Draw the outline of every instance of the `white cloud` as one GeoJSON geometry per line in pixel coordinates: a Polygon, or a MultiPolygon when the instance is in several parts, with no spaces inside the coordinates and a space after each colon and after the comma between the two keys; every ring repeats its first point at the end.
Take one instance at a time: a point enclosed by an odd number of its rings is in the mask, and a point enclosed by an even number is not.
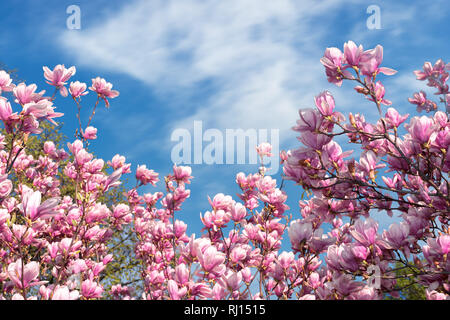
{"type": "Polygon", "coordinates": [[[190,127],[193,120],[203,120],[206,126],[221,128],[279,128],[283,140],[297,118],[297,109],[313,105],[313,96],[323,89],[325,75],[319,61],[324,49],[318,42],[323,34],[329,29],[327,20],[322,17],[332,15],[333,9],[347,1],[303,1],[285,0],[262,2],[257,0],[203,1],[146,1],[140,0],[128,4],[115,14],[107,17],[92,28],[75,32],[64,32],[58,37],[63,47],[76,55],[79,64],[125,73],[148,84],[156,93],[181,103],[178,99],[198,90],[204,82],[212,83],[214,89],[198,101],[185,103],[191,108],[188,117],[174,121],[169,127],[190,127]]]}

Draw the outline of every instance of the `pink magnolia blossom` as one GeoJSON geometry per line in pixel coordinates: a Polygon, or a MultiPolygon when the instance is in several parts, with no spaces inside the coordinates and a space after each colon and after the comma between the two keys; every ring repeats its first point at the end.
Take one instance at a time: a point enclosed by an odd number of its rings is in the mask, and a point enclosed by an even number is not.
{"type": "Polygon", "coordinates": [[[385,115],[386,118],[391,125],[395,127],[398,127],[408,118],[409,114],[408,114],[401,116],[396,109],[392,108],[388,108],[388,109],[385,115]]]}
{"type": "Polygon", "coordinates": [[[377,81],[374,86],[375,98],[375,100],[373,97],[369,97],[369,100],[372,101],[376,102],[379,104],[390,105],[393,103],[392,102],[386,99],[384,99],[385,92],[385,88],[381,81],[377,81]]]}
{"type": "Polygon", "coordinates": [[[407,127],[408,130],[411,135],[411,137],[420,143],[427,143],[435,127],[434,121],[431,118],[424,116],[421,117],[413,117],[407,127]]]}
{"type": "Polygon", "coordinates": [[[51,85],[56,87],[59,91],[62,96],[66,97],[68,94],[67,88],[64,86],[68,83],[65,82],[71,78],[76,72],[76,68],[73,66],[67,69],[66,69],[64,65],[58,65],[55,66],[53,70],[51,70],[45,66],[43,68],[44,72],[44,76],[47,81],[46,82],[51,85]]]}
{"type": "Polygon", "coordinates": [[[437,104],[432,101],[428,99],[425,92],[421,90],[421,91],[417,93],[417,92],[413,94],[413,98],[408,98],[408,101],[412,104],[418,105],[417,106],[417,111],[420,112],[425,109],[426,113],[437,109],[437,104]]]}
{"type": "Polygon", "coordinates": [[[4,121],[7,121],[11,115],[12,113],[12,109],[10,104],[6,98],[2,97],[0,97],[0,119],[4,121]]]}
{"type": "Polygon", "coordinates": [[[22,202],[21,206],[25,215],[26,216],[33,221],[37,219],[48,219],[54,216],[57,212],[55,209],[61,199],[56,198],[52,198],[48,199],[41,203],[41,193],[38,191],[33,191],[25,186],[22,186],[23,190],[22,195],[22,202]]]}
{"type": "Polygon", "coordinates": [[[389,228],[389,230],[385,231],[383,234],[383,236],[391,246],[395,249],[399,249],[406,245],[410,244],[409,243],[412,239],[412,237],[409,237],[409,228],[408,224],[404,223],[399,223],[401,224],[392,224],[389,228]]]}
{"type": "Polygon", "coordinates": [[[198,258],[200,263],[205,271],[210,272],[217,275],[222,275],[225,270],[225,266],[222,264],[225,260],[225,254],[218,252],[216,248],[212,246],[208,246],[204,251],[198,251],[198,258]]]}
{"type": "Polygon", "coordinates": [[[350,72],[343,67],[345,59],[344,54],[337,48],[333,47],[331,48],[327,48],[323,57],[319,60],[325,67],[327,77],[329,82],[333,83],[341,87],[342,82],[344,78],[351,78],[353,77],[350,72]]]}
{"type": "Polygon", "coordinates": [[[358,48],[355,43],[352,41],[348,41],[348,42],[344,44],[344,55],[347,63],[351,66],[353,66],[358,67],[360,62],[361,57],[363,53],[363,46],[359,44],[358,48]]]}
{"type": "Polygon", "coordinates": [[[58,287],[54,292],[52,296],[52,300],[77,300],[79,297],[79,292],[76,290],[70,291],[68,287],[66,286],[61,286],[63,287],[58,287]]]}
{"type": "Polygon", "coordinates": [[[383,48],[381,45],[377,45],[374,49],[366,50],[362,55],[360,59],[360,66],[362,74],[371,77],[378,74],[378,73],[382,73],[386,75],[393,75],[398,71],[388,68],[384,67],[380,67],[381,63],[383,59],[383,48]]]}
{"type": "Polygon", "coordinates": [[[90,126],[88,127],[87,127],[83,133],[83,137],[88,140],[93,140],[97,138],[97,128],[90,126]]]}
{"type": "Polygon", "coordinates": [[[153,185],[153,186],[159,181],[158,174],[154,172],[154,170],[147,169],[146,165],[139,165],[136,171],[136,179],[142,183],[144,185],[145,185],[149,183],[153,185]]]}
{"type": "Polygon", "coordinates": [[[104,100],[107,107],[109,107],[109,102],[107,98],[115,98],[119,96],[119,92],[115,90],[112,90],[112,84],[108,82],[107,83],[105,79],[98,77],[94,79],[92,79],[92,86],[88,88],[92,91],[96,92],[98,96],[104,100]]]}
{"type": "Polygon", "coordinates": [[[14,87],[13,91],[15,98],[16,96],[15,102],[24,105],[31,102],[37,102],[42,99],[42,95],[46,92],[45,91],[41,91],[40,93],[35,93],[37,86],[34,84],[28,85],[28,86],[24,83],[20,83],[20,84],[14,87]]]}
{"type": "Polygon", "coordinates": [[[312,225],[311,223],[300,220],[294,220],[296,221],[292,221],[288,230],[289,237],[291,242],[293,246],[298,247],[300,243],[304,241],[308,241],[312,235],[313,233],[312,225]]]}
{"type": "Polygon", "coordinates": [[[0,94],[2,94],[2,92],[9,92],[13,90],[14,86],[12,83],[12,79],[11,79],[9,74],[5,71],[4,70],[0,70],[0,94]]]}
{"type": "Polygon", "coordinates": [[[12,180],[6,179],[6,175],[2,177],[0,177],[0,197],[2,198],[6,198],[11,192],[13,188],[12,180]]]}
{"type": "Polygon", "coordinates": [[[193,177],[191,176],[192,170],[190,167],[186,166],[179,166],[175,165],[173,166],[174,178],[177,182],[190,183],[190,181],[193,177]]]}
{"type": "Polygon", "coordinates": [[[177,284],[174,280],[169,280],[167,285],[168,289],[171,299],[176,300],[178,300],[182,298],[187,292],[187,288],[185,287],[179,288],[177,284]]]}
{"type": "Polygon", "coordinates": [[[20,258],[16,262],[9,264],[8,269],[8,274],[11,280],[13,281],[14,285],[20,289],[23,289],[38,285],[45,283],[45,281],[37,281],[39,274],[39,263],[35,261],[32,261],[26,264],[24,264],[20,258]]]}
{"type": "Polygon", "coordinates": [[[86,91],[87,86],[86,83],[82,83],[78,81],[76,81],[70,83],[69,90],[70,93],[73,98],[78,98],[82,96],[86,95],[90,92],[86,91]]]}
{"type": "Polygon", "coordinates": [[[97,298],[101,298],[103,291],[103,287],[93,280],[88,279],[84,281],[83,281],[81,285],[81,293],[83,297],[90,299],[97,298]]]}
{"type": "Polygon", "coordinates": [[[329,116],[333,114],[333,111],[335,107],[335,102],[333,97],[328,91],[324,91],[319,95],[315,97],[315,103],[320,112],[325,116],[329,116]]]}
{"type": "Polygon", "coordinates": [[[354,230],[351,231],[351,235],[361,244],[365,246],[369,246],[375,244],[377,240],[378,223],[370,217],[365,220],[360,219],[356,222],[354,230]]]}
{"type": "Polygon", "coordinates": [[[262,143],[257,146],[256,149],[259,156],[262,157],[266,156],[267,157],[271,157],[272,155],[271,150],[272,152],[272,145],[268,143],[264,142],[266,143],[262,143]]]}

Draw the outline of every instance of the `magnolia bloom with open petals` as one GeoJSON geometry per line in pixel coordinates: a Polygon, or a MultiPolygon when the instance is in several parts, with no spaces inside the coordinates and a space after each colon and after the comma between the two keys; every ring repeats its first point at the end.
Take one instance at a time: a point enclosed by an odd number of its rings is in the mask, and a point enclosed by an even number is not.
{"type": "Polygon", "coordinates": [[[263,156],[271,157],[272,155],[271,150],[272,152],[272,146],[270,143],[264,142],[260,144],[256,147],[256,150],[260,157],[265,157],[263,156]]]}
{"type": "Polygon", "coordinates": [[[88,140],[93,140],[97,138],[97,129],[94,127],[90,126],[88,127],[87,127],[83,133],[83,137],[88,140]]]}
{"type": "Polygon", "coordinates": [[[86,298],[101,298],[103,291],[103,287],[93,280],[88,279],[84,281],[83,281],[81,285],[81,291],[82,295],[86,298]]]}
{"type": "Polygon", "coordinates": [[[401,116],[397,110],[391,107],[390,109],[389,107],[385,115],[386,118],[391,125],[395,127],[398,127],[408,118],[409,114],[408,114],[401,116]]]}
{"type": "Polygon", "coordinates": [[[408,125],[406,126],[412,138],[420,143],[426,143],[429,139],[434,130],[436,129],[434,123],[433,119],[426,116],[418,117],[417,116],[412,118],[408,125]]]}
{"type": "Polygon", "coordinates": [[[417,107],[417,111],[420,112],[423,110],[427,112],[433,111],[437,109],[437,107],[436,103],[428,99],[427,100],[427,96],[425,92],[421,90],[420,92],[416,92],[413,94],[413,98],[408,98],[408,101],[412,104],[416,105],[417,107]]]}
{"type": "Polygon", "coordinates": [[[333,114],[333,111],[335,107],[335,102],[333,96],[327,91],[322,92],[322,93],[315,97],[315,103],[320,112],[325,116],[329,116],[333,114]]]}
{"type": "Polygon", "coordinates": [[[78,81],[76,81],[70,83],[69,91],[71,95],[73,98],[77,98],[88,94],[90,92],[86,91],[87,85],[78,81]]]}
{"type": "Polygon", "coordinates": [[[116,90],[112,90],[113,85],[105,80],[105,79],[98,77],[94,79],[92,79],[92,85],[89,89],[97,93],[99,97],[100,97],[104,100],[107,107],[109,107],[109,102],[107,98],[114,98],[118,96],[119,92],[116,90]]]}
{"type": "Polygon", "coordinates": [[[9,74],[3,70],[1,70],[0,73],[0,94],[2,94],[2,92],[9,92],[13,90],[14,86],[12,83],[12,79],[11,79],[9,74]]]}
{"type": "Polygon", "coordinates": [[[205,271],[213,273],[217,275],[222,275],[225,271],[225,265],[223,265],[226,257],[224,253],[220,252],[213,246],[209,246],[204,250],[198,250],[197,253],[198,260],[205,271]]]}
{"type": "Polygon", "coordinates": [[[171,298],[171,299],[176,300],[178,300],[182,298],[187,292],[187,288],[185,287],[179,288],[177,284],[174,280],[169,280],[167,284],[168,291],[171,298]]]}
{"type": "Polygon", "coordinates": [[[361,73],[366,76],[371,77],[377,75],[378,73],[382,73],[386,75],[393,75],[398,71],[388,68],[384,67],[380,67],[383,59],[383,48],[381,45],[377,45],[374,49],[372,49],[365,51],[360,58],[360,63],[361,73]]]}
{"type": "Polygon", "coordinates": [[[60,198],[52,198],[45,200],[41,205],[41,193],[38,191],[34,191],[26,186],[22,185],[22,202],[19,206],[23,211],[26,217],[27,217],[33,221],[37,219],[47,219],[52,217],[58,213],[54,208],[59,204],[60,198]]]}
{"type": "Polygon", "coordinates": [[[115,187],[121,184],[120,178],[122,174],[122,168],[118,168],[120,169],[115,170],[106,180],[104,184],[104,190],[105,192],[110,189],[110,188],[115,187]]]}
{"type": "Polygon", "coordinates": [[[7,121],[12,113],[12,110],[11,105],[6,98],[2,97],[0,97],[0,119],[4,121],[7,121]]]}
{"type": "Polygon", "coordinates": [[[159,181],[158,174],[153,170],[147,169],[146,165],[139,165],[136,171],[136,179],[142,183],[144,185],[148,184],[149,183],[155,186],[155,184],[159,181]]]}
{"type": "Polygon", "coordinates": [[[366,152],[365,152],[361,155],[360,160],[358,166],[364,172],[368,174],[370,179],[375,182],[375,170],[382,168],[386,165],[382,164],[377,164],[378,160],[378,158],[376,154],[371,150],[370,150],[366,152]]]}
{"type": "Polygon", "coordinates": [[[422,70],[418,70],[414,71],[415,76],[416,74],[416,79],[422,81],[427,79],[432,81],[438,78],[442,75],[446,75],[445,71],[450,69],[450,64],[446,65],[442,59],[438,59],[434,65],[434,66],[429,62],[425,62],[423,66],[423,72],[422,70]]]}
{"type": "Polygon", "coordinates": [[[0,179],[1,180],[0,185],[0,198],[6,198],[11,192],[13,188],[13,184],[12,184],[11,180],[7,179],[2,180],[0,179]]]}
{"type": "Polygon", "coordinates": [[[406,245],[408,245],[409,242],[413,240],[413,238],[409,236],[409,226],[407,223],[403,222],[399,224],[394,223],[390,225],[389,229],[384,231],[383,234],[383,238],[387,241],[390,246],[395,249],[399,249],[406,245]]]}
{"type": "Polygon", "coordinates": [[[34,92],[37,90],[37,86],[34,84],[28,85],[28,86],[24,83],[20,83],[20,84],[15,87],[14,86],[13,93],[15,97],[15,102],[19,104],[24,105],[31,102],[37,102],[41,100],[43,95],[46,91],[44,90],[38,93],[34,92]]]}
{"type": "Polygon", "coordinates": [[[76,290],[70,291],[68,287],[66,286],[61,286],[63,287],[58,287],[54,292],[51,299],[54,300],[77,300],[79,297],[79,292],[76,290]]]}
{"type": "Polygon", "coordinates": [[[334,47],[326,49],[324,55],[319,61],[324,65],[326,72],[327,77],[329,82],[338,85],[336,86],[341,86],[343,79],[346,78],[350,79],[353,78],[352,74],[347,70],[343,67],[345,60],[344,54],[337,48],[334,47]]]}
{"type": "Polygon", "coordinates": [[[360,218],[355,222],[354,229],[350,231],[350,232],[354,239],[364,246],[369,246],[375,244],[377,241],[377,237],[378,223],[374,220],[372,218],[368,218],[364,220],[360,218]]]}
{"type": "Polygon", "coordinates": [[[359,65],[360,60],[363,53],[363,47],[362,45],[356,46],[356,44],[352,41],[348,41],[348,42],[344,44],[344,54],[346,61],[349,65],[353,67],[353,66],[358,67],[359,65]]]}
{"type": "Polygon", "coordinates": [[[189,185],[190,179],[194,178],[191,176],[192,170],[192,168],[188,166],[180,166],[174,165],[173,168],[174,176],[173,174],[174,179],[178,182],[188,183],[189,185]]]}
{"type": "Polygon", "coordinates": [[[16,262],[9,264],[8,269],[8,274],[10,279],[14,284],[14,285],[20,289],[24,289],[33,286],[40,285],[46,283],[46,281],[37,281],[39,274],[39,263],[35,261],[30,262],[26,264],[22,263],[22,259],[18,259],[16,262]]]}
{"type": "Polygon", "coordinates": [[[378,104],[390,105],[393,103],[392,102],[386,99],[384,99],[385,92],[385,88],[381,81],[377,81],[375,85],[373,85],[373,90],[375,93],[375,99],[372,97],[368,97],[369,100],[372,101],[376,102],[378,104]]]}
{"type": "Polygon", "coordinates": [[[56,87],[59,91],[61,95],[65,97],[68,95],[68,91],[65,86],[68,79],[76,73],[76,68],[73,66],[67,69],[64,65],[59,64],[52,70],[45,66],[43,68],[44,72],[44,76],[47,81],[46,82],[51,85],[56,87]]]}
{"type": "Polygon", "coordinates": [[[303,220],[294,220],[296,221],[292,221],[288,230],[288,235],[290,239],[291,243],[294,248],[300,248],[300,244],[305,241],[309,240],[313,234],[313,228],[311,223],[303,220]]]}

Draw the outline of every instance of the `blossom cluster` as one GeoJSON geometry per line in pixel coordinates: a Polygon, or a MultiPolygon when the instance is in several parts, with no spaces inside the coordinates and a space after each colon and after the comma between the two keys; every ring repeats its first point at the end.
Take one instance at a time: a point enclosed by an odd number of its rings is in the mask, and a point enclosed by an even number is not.
{"type": "Polygon", "coordinates": [[[300,148],[280,152],[283,173],[281,185],[275,178],[265,174],[264,157],[272,156],[270,143],[262,143],[257,148],[262,167],[255,173],[237,173],[235,182],[240,191],[236,198],[220,193],[208,199],[210,209],[199,214],[203,227],[201,235],[188,234],[182,207],[191,194],[188,186],[193,179],[191,167],[173,165],[173,171],[161,179],[158,173],[144,165],[137,166],[135,173],[136,184],[124,192],[124,200],[117,203],[106,203],[105,196],[122,183],[122,175],[132,174],[131,165],[120,153],[108,161],[97,158],[86,148],[97,139],[98,130],[91,124],[96,109],[103,100],[106,108],[119,94],[104,78],[93,78],[91,87],[79,81],[67,83],[76,73],[75,67],[57,66],[52,70],[44,66],[44,79],[56,90],[50,98],[34,84],[14,83],[7,72],[0,71],[0,116],[5,128],[0,138],[0,299],[100,299],[107,296],[119,299],[381,299],[388,295],[398,297],[397,269],[406,270],[409,277],[425,287],[427,299],[449,299],[450,289],[449,171],[450,167],[450,137],[448,76],[449,65],[440,60],[433,66],[426,62],[423,71],[415,71],[418,80],[428,80],[428,86],[436,87],[446,110],[442,111],[421,91],[408,100],[420,111],[434,112],[432,116],[410,117],[390,106],[384,113],[381,107],[393,104],[385,96],[385,87],[379,79],[379,74],[392,75],[397,71],[381,66],[384,51],[380,45],[368,50],[349,41],[343,49],[327,48],[321,61],[329,81],[339,86],[345,81],[356,81],[355,91],[376,105],[381,117],[373,124],[360,113],[345,115],[338,111],[332,94],[326,90],[315,97],[315,108],[302,109],[293,130],[299,133],[300,148]],[[27,146],[29,134],[41,134],[41,122],[63,116],[54,105],[58,91],[63,98],[70,96],[78,109],[76,137],[66,148],[57,148],[54,141],[45,141],[39,157],[33,156],[27,146]],[[108,265],[117,258],[110,246],[116,234],[130,229],[135,237],[133,259],[137,262],[142,290],[136,290],[132,284],[123,282],[106,287],[104,279],[108,265]],[[289,180],[296,182],[308,195],[293,212],[286,203],[288,196],[282,186],[289,180]],[[90,118],[84,125],[80,115],[88,93],[97,94],[90,118]],[[376,218],[377,212],[385,212],[398,220],[382,231],[376,218]],[[157,183],[164,183],[165,192],[142,192],[157,183]],[[344,151],[339,142],[344,140],[362,152],[344,151]],[[290,251],[283,250],[284,239],[289,241],[290,251]],[[71,186],[70,192],[61,192],[67,185],[71,186]]]}

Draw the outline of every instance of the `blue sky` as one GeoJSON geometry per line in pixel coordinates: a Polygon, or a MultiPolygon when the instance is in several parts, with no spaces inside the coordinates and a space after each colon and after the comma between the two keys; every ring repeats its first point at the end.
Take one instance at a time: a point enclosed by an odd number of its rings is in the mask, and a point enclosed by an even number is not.
{"type": "MultiPolygon", "coordinates": [[[[279,129],[281,149],[292,149],[299,146],[292,128],[298,116],[298,109],[314,106],[313,97],[326,88],[335,96],[338,112],[361,112],[370,119],[376,119],[377,112],[373,105],[354,93],[350,83],[339,88],[327,83],[324,71],[319,61],[326,47],[336,46],[342,48],[344,42],[352,40],[368,49],[380,44],[384,46],[384,66],[399,70],[396,75],[385,81],[387,88],[386,96],[400,111],[414,115],[416,109],[405,100],[419,89],[425,89],[424,84],[416,81],[412,71],[421,68],[425,60],[435,62],[439,57],[448,62],[450,45],[448,41],[450,10],[446,0],[424,1],[287,0],[270,1],[252,0],[204,1],[190,0],[74,1],[52,0],[47,1],[7,0],[0,2],[0,61],[12,68],[17,68],[20,78],[50,92],[52,88],[44,83],[42,65],[52,68],[57,64],[78,67],[75,79],[90,84],[93,77],[102,76],[121,92],[119,97],[111,101],[111,108],[98,111],[93,123],[99,130],[99,139],[92,144],[97,155],[107,160],[117,153],[125,155],[135,171],[137,164],[145,164],[163,176],[171,171],[171,150],[175,144],[169,138],[176,127],[191,130],[194,120],[202,121],[204,129],[279,129]],[[66,7],[77,4],[81,10],[81,30],[68,30],[66,7]],[[368,29],[366,22],[370,15],[366,10],[371,4],[380,7],[381,29],[368,29]]],[[[200,233],[199,213],[209,209],[207,198],[221,192],[235,196],[239,190],[234,182],[236,173],[243,171],[248,173],[257,171],[256,165],[192,165],[194,179],[191,186],[192,194],[179,217],[189,224],[189,232],[200,233]]],[[[68,100],[59,98],[56,104],[65,115],[62,119],[66,135],[72,138],[76,122],[74,105],[68,100]]],[[[303,191],[288,181],[286,188],[293,217],[299,217],[298,202],[303,191]]],[[[93,103],[93,94],[86,102],[93,103]]],[[[280,172],[273,177],[280,179],[280,172]]]]}

